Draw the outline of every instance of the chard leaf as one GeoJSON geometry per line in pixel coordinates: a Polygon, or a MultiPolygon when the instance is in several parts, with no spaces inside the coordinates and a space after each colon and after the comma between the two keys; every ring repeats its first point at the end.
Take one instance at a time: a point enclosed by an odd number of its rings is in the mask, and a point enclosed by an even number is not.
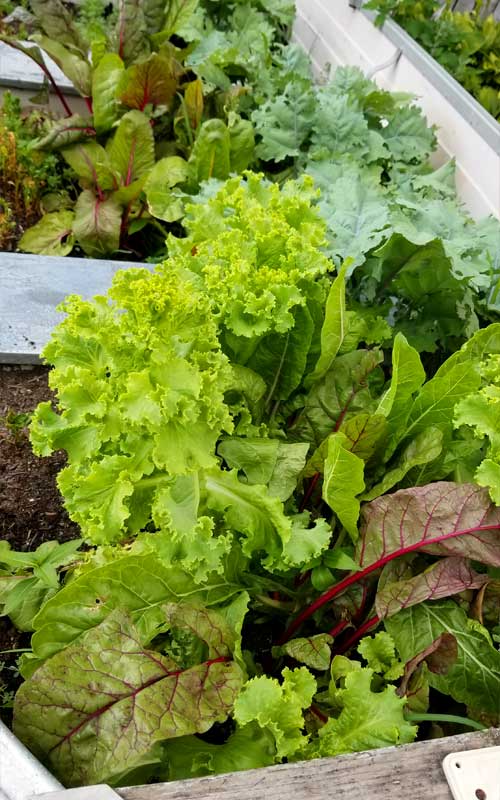
{"type": "Polygon", "coordinates": [[[380,692],[372,691],[373,670],[368,668],[350,670],[346,675],[344,688],[336,691],[335,698],[343,707],[338,719],[330,718],[319,731],[318,738],[301,754],[307,758],[333,756],[341,754],[413,742],[418,729],[405,720],[404,713],[405,699],[397,696],[394,686],[388,685],[380,692]]]}
{"type": "Polygon", "coordinates": [[[360,413],[342,422],[340,426],[339,431],[348,439],[348,444],[347,449],[359,458],[366,462],[372,460],[377,453],[383,451],[387,436],[387,426],[385,417],[379,414],[374,414],[360,413]]]}
{"type": "Polygon", "coordinates": [[[76,53],[63,45],[58,39],[54,39],[38,34],[33,34],[33,39],[50,57],[60,68],[83,97],[91,97],[92,87],[91,67],[87,59],[81,54],[76,53]]]}
{"type": "Polygon", "coordinates": [[[336,357],[332,367],[322,380],[313,386],[306,400],[304,410],[290,432],[295,440],[312,442],[318,447],[331,432],[337,429],[343,423],[359,413],[375,411],[377,401],[373,396],[373,387],[380,383],[379,365],[383,356],[379,350],[359,350],[336,357]]]}
{"type": "Polygon", "coordinates": [[[119,116],[118,101],[117,97],[118,89],[124,69],[124,63],[116,53],[106,53],[99,62],[92,75],[92,103],[94,124],[98,134],[105,133],[110,130],[119,116]]]}
{"type": "Polygon", "coordinates": [[[360,509],[360,502],[356,497],[365,489],[364,474],[364,462],[348,449],[349,441],[341,432],[330,435],[328,442],[328,451],[324,469],[323,498],[335,513],[353,541],[356,542],[359,534],[357,525],[360,509]]]}
{"type": "Polygon", "coordinates": [[[58,0],[33,0],[30,3],[30,8],[47,37],[67,46],[73,47],[85,54],[87,48],[81,37],[72,15],[64,4],[58,0]]]}
{"type": "Polygon", "coordinates": [[[120,175],[124,186],[128,186],[141,177],[148,174],[155,164],[154,149],[154,138],[148,118],[138,110],[132,110],[123,115],[113,138],[106,147],[111,165],[120,175]]]}
{"type": "Polygon", "coordinates": [[[429,673],[428,678],[430,685],[442,693],[450,696],[458,702],[463,703],[476,710],[496,714],[499,709],[500,683],[500,653],[491,643],[484,629],[479,630],[460,607],[448,599],[416,605],[404,610],[386,620],[385,625],[395,642],[402,660],[408,661],[426,649],[442,634],[450,634],[457,642],[458,652],[456,661],[444,675],[429,673]]]}
{"type": "Polygon", "coordinates": [[[41,138],[36,141],[35,149],[57,149],[62,148],[74,143],[95,137],[96,131],[92,123],[92,119],[75,114],[70,117],[54,121],[48,126],[46,134],[41,138]]]}
{"type": "Polygon", "coordinates": [[[86,254],[97,258],[109,255],[118,250],[120,241],[120,229],[122,217],[122,212],[121,208],[112,196],[105,200],[101,200],[91,190],[84,190],[78,198],[75,208],[73,227],[74,236],[86,254]]]}
{"type": "Polygon", "coordinates": [[[348,318],[346,314],[345,293],[345,283],[346,271],[350,263],[346,262],[339,271],[330,289],[326,304],[324,321],[321,332],[321,352],[317,363],[311,375],[307,376],[305,383],[306,387],[310,387],[325,376],[332,366],[333,362],[337,355],[348,330],[348,318]]]}
{"type": "Polygon", "coordinates": [[[415,577],[409,579],[385,583],[382,589],[378,590],[376,598],[376,606],[378,617],[383,618],[394,615],[403,609],[428,600],[436,600],[457,594],[468,589],[480,589],[489,579],[487,574],[479,574],[473,569],[468,559],[452,556],[440,560],[415,577]]]}
{"type": "Polygon", "coordinates": [[[69,254],[74,247],[75,239],[73,228],[75,216],[73,211],[68,210],[45,214],[36,224],[25,231],[19,242],[19,249],[28,252],[44,255],[65,256],[69,254]]]}
{"type": "Polygon", "coordinates": [[[418,352],[410,346],[403,334],[398,333],[394,340],[392,355],[392,372],[391,383],[379,402],[377,413],[386,416],[389,431],[392,441],[391,451],[393,452],[396,445],[405,431],[413,397],[425,381],[425,373],[418,352]]]}
{"type": "MultiPolygon", "coordinates": [[[[188,669],[180,669],[174,661],[156,652],[145,649],[130,617],[117,609],[104,621],[83,636],[77,644],[71,645],[42,665],[22,687],[16,696],[14,725],[16,733],[32,750],[49,761],[52,770],[71,786],[107,781],[141,763],[155,743],[167,739],[206,731],[216,722],[223,722],[230,712],[242,683],[242,671],[230,657],[228,647],[223,644],[218,648],[223,653],[188,669]],[[66,683],[71,668],[71,684],[66,683]]],[[[224,635],[215,612],[206,612],[210,620],[210,642],[215,637],[223,641],[224,635]]],[[[173,612],[167,607],[167,616],[180,625],[179,611],[173,612]]],[[[197,628],[197,634],[204,638],[206,630],[197,628]]]]}
{"type": "Polygon", "coordinates": [[[431,426],[441,429],[445,434],[449,432],[452,426],[453,412],[455,406],[460,400],[478,389],[481,381],[478,368],[471,362],[454,365],[442,376],[438,375],[426,382],[413,402],[409,411],[405,437],[412,436],[431,426]]]}
{"type": "MultiPolygon", "coordinates": [[[[168,38],[177,33],[190,19],[196,10],[200,0],[169,0],[166,7],[166,15],[162,25],[162,33],[168,38]]],[[[148,27],[149,33],[156,33],[156,30],[152,30],[148,27]]]]}
{"type": "Polygon", "coordinates": [[[312,669],[320,671],[325,671],[329,669],[331,658],[331,645],[333,641],[333,637],[328,634],[318,634],[310,637],[292,639],[280,648],[280,652],[292,658],[296,661],[312,669]]]}
{"type": "Polygon", "coordinates": [[[143,0],[142,7],[145,23],[145,28],[148,34],[151,36],[159,32],[163,27],[165,16],[165,4],[164,0],[143,0]]]}
{"type": "Polygon", "coordinates": [[[432,427],[421,432],[406,446],[396,464],[385,473],[381,481],[363,495],[362,500],[369,501],[387,492],[403,480],[410,470],[418,466],[429,464],[439,457],[443,448],[443,433],[437,428],[432,427]]]}
{"type": "MultiPolygon", "coordinates": [[[[147,30],[143,0],[118,0],[118,17],[114,34],[114,43],[116,52],[126,65],[136,60],[143,58],[149,54],[149,46],[147,38],[147,30]]],[[[149,9],[149,3],[145,7],[149,9]]]]}
{"type": "Polygon", "coordinates": [[[362,519],[361,538],[358,544],[357,556],[360,566],[378,564],[382,566],[395,557],[419,550],[436,555],[464,556],[494,566],[500,566],[500,510],[491,504],[487,492],[474,485],[440,481],[426,486],[400,490],[393,494],[380,497],[362,507],[362,519]]]}
{"type": "Polygon", "coordinates": [[[449,633],[442,633],[436,640],[406,663],[403,679],[397,691],[399,696],[403,696],[409,694],[409,690],[413,690],[414,676],[418,679],[419,669],[424,662],[430,671],[442,675],[446,675],[450,668],[456,663],[458,655],[458,645],[455,636],[449,633]]]}
{"type": "Polygon", "coordinates": [[[196,139],[189,161],[193,180],[197,185],[204,181],[214,178],[221,180],[226,179],[229,175],[231,167],[230,160],[230,153],[231,145],[229,129],[221,119],[210,119],[203,123],[196,139]]]}
{"type": "Polygon", "coordinates": [[[194,586],[192,575],[177,566],[167,566],[153,554],[135,555],[129,554],[104,565],[87,570],[64,586],[38,613],[33,623],[35,631],[32,641],[33,653],[37,658],[46,659],[78,639],[83,633],[104,621],[113,610],[118,609],[126,610],[130,615],[143,643],[149,644],[165,617],[162,607],[166,603],[182,601],[191,603],[197,599],[208,605],[219,604],[241,591],[241,585],[233,584],[219,575],[212,575],[204,586],[194,586]]]}
{"type": "Polygon", "coordinates": [[[144,185],[149,210],[154,217],[170,222],[180,219],[184,214],[184,206],[181,198],[176,195],[171,191],[174,186],[184,183],[188,178],[189,174],[187,162],[179,156],[170,156],[159,160],[151,170],[144,185]]]}
{"type": "Polygon", "coordinates": [[[116,181],[110,167],[106,151],[101,145],[94,141],[77,144],[63,149],[61,153],[67,162],[77,174],[81,184],[84,189],[96,189],[101,192],[115,188],[116,181]]]}
{"type": "Polygon", "coordinates": [[[255,144],[254,129],[251,122],[232,112],[228,116],[228,125],[230,137],[230,160],[231,172],[241,173],[248,168],[254,157],[255,144]]]}
{"type": "Polygon", "coordinates": [[[19,631],[33,631],[33,621],[42,606],[55,594],[56,590],[46,586],[36,577],[10,576],[6,578],[0,576],[0,589],[3,606],[1,616],[8,616],[19,631]]]}
{"type": "Polygon", "coordinates": [[[282,671],[283,681],[280,685],[277,679],[264,676],[252,678],[243,687],[235,702],[233,714],[237,723],[242,726],[256,722],[261,729],[269,731],[274,738],[277,760],[292,756],[307,743],[307,738],[302,732],[305,726],[303,714],[304,709],[309,708],[316,690],[316,680],[304,666],[294,670],[286,668],[282,671]]]}
{"type": "Polygon", "coordinates": [[[129,108],[144,111],[148,105],[157,106],[163,105],[169,106],[176,93],[178,78],[178,73],[173,60],[158,54],[154,53],[147,60],[132,64],[122,73],[117,93],[121,102],[129,108]]]}

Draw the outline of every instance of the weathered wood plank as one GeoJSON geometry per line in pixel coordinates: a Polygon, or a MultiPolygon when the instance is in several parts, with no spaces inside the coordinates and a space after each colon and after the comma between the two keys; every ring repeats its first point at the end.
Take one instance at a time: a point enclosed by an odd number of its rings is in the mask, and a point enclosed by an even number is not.
{"type": "Polygon", "coordinates": [[[390,748],[337,757],[204,778],[153,785],[117,789],[118,793],[124,800],[270,800],[352,800],[360,796],[370,800],[453,800],[441,766],[444,757],[453,752],[500,745],[500,728],[485,732],[464,734],[395,748],[390,748]]]}

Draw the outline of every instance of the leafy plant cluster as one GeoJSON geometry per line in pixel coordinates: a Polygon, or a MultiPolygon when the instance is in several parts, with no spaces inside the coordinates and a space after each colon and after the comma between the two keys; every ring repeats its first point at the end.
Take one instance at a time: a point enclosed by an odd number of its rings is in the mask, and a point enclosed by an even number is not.
{"type": "Polygon", "coordinates": [[[97,257],[117,253],[132,254],[139,258],[164,251],[165,223],[174,223],[183,217],[183,204],[172,190],[180,184],[190,193],[196,193],[201,182],[211,177],[226,179],[230,172],[241,172],[253,160],[253,125],[239,113],[246,101],[247,83],[256,82],[260,73],[271,65],[271,47],[282,39],[293,10],[292,4],[278,0],[272,4],[259,2],[223,3],[173,0],[165,4],[121,1],[109,16],[103,4],[87,4],[75,15],[59,0],[32,0],[29,41],[3,34],[1,40],[32,58],[41,68],[59,96],[66,116],[47,123],[45,134],[34,143],[35,149],[59,151],[79,178],[80,190],[76,203],[48,214],[22,238],[20,248],[31,252],[66,255],[77,245],[87,255],[97,257]],[[67,99],[58,88],[44,60],[44,54],[57,63],[86,102],[89,116],[73,114],[67,99]]]}
{"type": "Polygon", "coordinates": [[[37,222],[46,210],[50,209],[54,203],[60,204],[71,185],[71,177],[63,161],[57,154],[40,151],[35,153],[30,145],[40,132],[42,124],[41,116],[35,111],[27,115],[22,115],[19,100],[7,92],[4,96],[0,116],[0,249],[5,250],[15,250],[18,242],[25,230],[37,222]]]}
{"type": "MultiPolygon", "coordinates": [[[[66,449],[69,463],[58,479],[69,513],[80,526],[87,550],[50,544],[29,555],[0,550],[3,611],[32,631],[32,650],[19,660],[24,682],[14,701],[14,731],[68,786],[106,782],[114,785],[190,777],[414,741],[418,728],[437,721],[450,731],[499,721],[498,580],[500,561],[500,456],[495,410],[499,385],[500,324],[483,327],[439,366],[425,369],[417,349],[378,312],[346,297],[347,260],[332,277],[332,264],[324,253],[327,229],[315,203],[315,189],[309,176],[279,186],[250,173],[226,181],[209,200],[187,207],[186,239],[169,238],[169,259],[155,269],[133,268],[118,273],[108,294],[88,302],[73,296],[63,305],[67,315],[45,350],[58,407],[41,403],[31,423],[32,444],[39,455],[66,449]]],[[[411,263],[401,273],[412,281],[411,263]]]]}
{"type": "Polygon", "coordinates": [[[495,19],[492,13],[488,13],[488,3],[477,0],[472,11],[461,12],[453,9],[450,0],[444,4],[439,0],[426,0],[416,3],[409,0],[370,0],[365,7],[377,11],[376,23],[381,25],[387,17],[392,17],[477,99],[492,116],[500,121],[500,21],[495,19]]]}

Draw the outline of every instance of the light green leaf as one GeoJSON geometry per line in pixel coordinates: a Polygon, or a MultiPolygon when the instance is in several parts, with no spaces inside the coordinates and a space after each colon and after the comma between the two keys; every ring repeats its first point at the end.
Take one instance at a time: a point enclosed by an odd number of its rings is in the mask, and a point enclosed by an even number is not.
{"type": "Polygon", "coordinates": [[[342,710],[338,718],[332,718],[319,730],[318,739],[302,754],[308,757],[316,757],[335,756],[343,753],[356,752],[412,742],[416,736],[417,728],[406,721],[404,715],[405,698],[398,697],[394,686],[390,685],[381,691],[376,692],[372,690],[373,670],[367,668],[350,671],[346,676],[344,688],[336,691],[336,700],[342,704],[342,710]]]}
{"type": "Polygon", "coordinates": [[[281,685],[276,679],[263,676],[251,679],[243,687],[234,705],[234,718],[241,727],[255,721],[262,729],[270,731],[274,738],[276,747],[276,755],[278,759],[292,756],[307,743],[307,738],[302,732],[304,725],[303,710],[309,708],[316,690],[316,680],[305,667],[293,670],[286,668],[282,671],[283,679],[281,685]]]}
{"type": "Polygon", "coordinates": [[[116,180],[111,169],[106,151],[99,143],[93,141],[75,144],[60,151],[62,155],[78,176],[80,183],[84,189],[96,189],[102,191],[110,190],[116,187],[116,180]]]}
{"type": "Polygon", "coordinates": [[[92,75],[92,104],[94,124],[99,135],[110,130],[119,116],[117,94],[118,87],[125,67],[122,60],[116,53],[106,53],[99,62],[92,75]]]}
{"type": "Polygon", "coordinates": [[[428,464],[438,458],[442,451],[443,443],[443,432],[438,428],[430,427],[429,429],[425,429],[420,433],[406,446],[396,464],[384,474],[382,480],[363,495],[362,501],[370,501],[387,492],[400,482],[412,468],[428,464]]]}
{"type": "Polygon", "coordinates": [[[173,187],[186,181],[189,174],[187,162],[179,156],[171,156],[159,160],[152,169],[144,185],[149,210],[154,217],[170,222],[180,219],[184,214],[184,206],[181,198],[177,196],[171,191],[173,187]]]}
{"type": "Polygon", "coordinates": [[[357,649],[359,653],[367,662],[367,666],[375,672],[383,675],[387,681],[396,680],[402,676],[404,672],[404,664],[397,658],[395,646],[394,642],[389,634],[383,630],[373,636],[364,638],[359,645],[357,649]]]}
{"type": "Polygon", "coordinates": [[[251,484],[264,484],[268,486],[270,494],[277,497],[283,501],[287,500],[296,488],[297,478],[304,466],[308,448],[307,443],[287,443],[272,439],[260,439],[249,437],[244,438],[232,437],[223,440],[218,448],[218,452],[230,467],[242,470],[251,484]]]}
{"type": "Polygon", "coordinates": [[[148,174],[155,164],[154,145],[153,133],[147,117],[138,110],[132,110],[123,115],[121,119],[115,134],[106,147],[112,168],[120,174],[123,185],[127,186],[137,179],[148,174]]]}
{"type": "Polygon", "coordinates": [[[60,68],[83,97],[90,97],[92,92],[92,81],[91,68],[89,63],[84,56],[73,51],[64,46],[60,41],[38,34],[33,34],[32,38],[50,57],[60,68]]]}
{"type": "Polygon", "coordinates": [[[383,414],[387,419],[389,431],[392,439],[392,445],[389,450],[393,452],[406,427],[413,397],[425,381],[425,373],[418,352],[410,346],[402,333],[398,333],[394,340],[392,355],[392,375],[390,385],[380,400],[377,410],[377,414],[383,414]]]}
{"type": "Polygon", "coordinates": [[[197,185],[206,180],[213,178],[223,180],[228,177],[231,169],[230,158],[231,143],[229,129],[221,119],[212,119],[204,122],[201,127],[189,159],[189,163],[193,180],[197,185]]]}
{"type": "Polygon", "coordinates": [[[308,667],[320,671],[329,670],[331,658],[331,645],[333,641],[333,637],[328,634],[323,633],[309,637],[292,639],[280,648],[279,648],[282,653],[289,656],[298,662],[303,664],[308,667]]]}
{"type": "Polygon", "coordinates": [[[73,233],[74,215],[73,211],[65,211],[53,212],[43,216],[39,222],[25,231],[19,242],[19,249],[28,252],[44,255],[64,256],[69,254],[73,248],[75,239],[73,233]]]}
{"type": "Polygon", "coordinates": [[[348,450],[349,441],[342,433],[336,433],[329,437],[327,458],[325,462],[323,490],[323,498],[335,513],[353,541],[356,542],[359,534],[357,525],[360,511],[360,502],[357,496],[365,489],[364,474],[364,462],[348,450]]]}
{"type": "Polygon", "coordinates": [[[347,323],[345,299],[345,282],[346,272],[349,266],[349,262],[345,262],[339,271],[331,286],[325,309],[325,317],[321,333],[321,354],[313,372],[306,378],[305,385],[308,387],[323,378],[331,367],[347,332],[347,323]]]}
{"type": "Polygon", "coordinates": [[[314,120],[315,106],[314,93],[305,90],[301,82],[290,82],[282,94],[266,102],[252,114],[252,120],[255,125],[256,133],[262,138],[256,148],[256,155],[265,161],[281,161],[288,157],[298,157],[301,152],[301,148],[311,131],[314,120]]]}

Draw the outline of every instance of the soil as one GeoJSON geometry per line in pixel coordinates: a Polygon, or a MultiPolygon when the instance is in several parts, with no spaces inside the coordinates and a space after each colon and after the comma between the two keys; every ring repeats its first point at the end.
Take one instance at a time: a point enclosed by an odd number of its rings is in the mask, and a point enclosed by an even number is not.
{"type": "MultiPolygon", "coordinates": [[[[53,400],[53,395],[48,386],[48,369],[40,366],[28,368],[0,366],[0,540],[7,540],[14,550],[33,550],[45,541],[51,539],[63,541],[79,536],[78,526],[70,520],[63,506],[56,482],[57,474],[65,464],[65,455],[60,451],[47,458],[39,458],[34,455],[29,442],[27,428],[22,423],[27,421],[15,416],[32,412],[40,401],[53,400]]],[[[0,617],[0,711],[6,698],[2,696],[2,686],[12,691],[16,683],[15,664],[18,654],[1,652],[29,646],[29,634],[22,634],[13,628],[8,619],[0,617]]]]}

